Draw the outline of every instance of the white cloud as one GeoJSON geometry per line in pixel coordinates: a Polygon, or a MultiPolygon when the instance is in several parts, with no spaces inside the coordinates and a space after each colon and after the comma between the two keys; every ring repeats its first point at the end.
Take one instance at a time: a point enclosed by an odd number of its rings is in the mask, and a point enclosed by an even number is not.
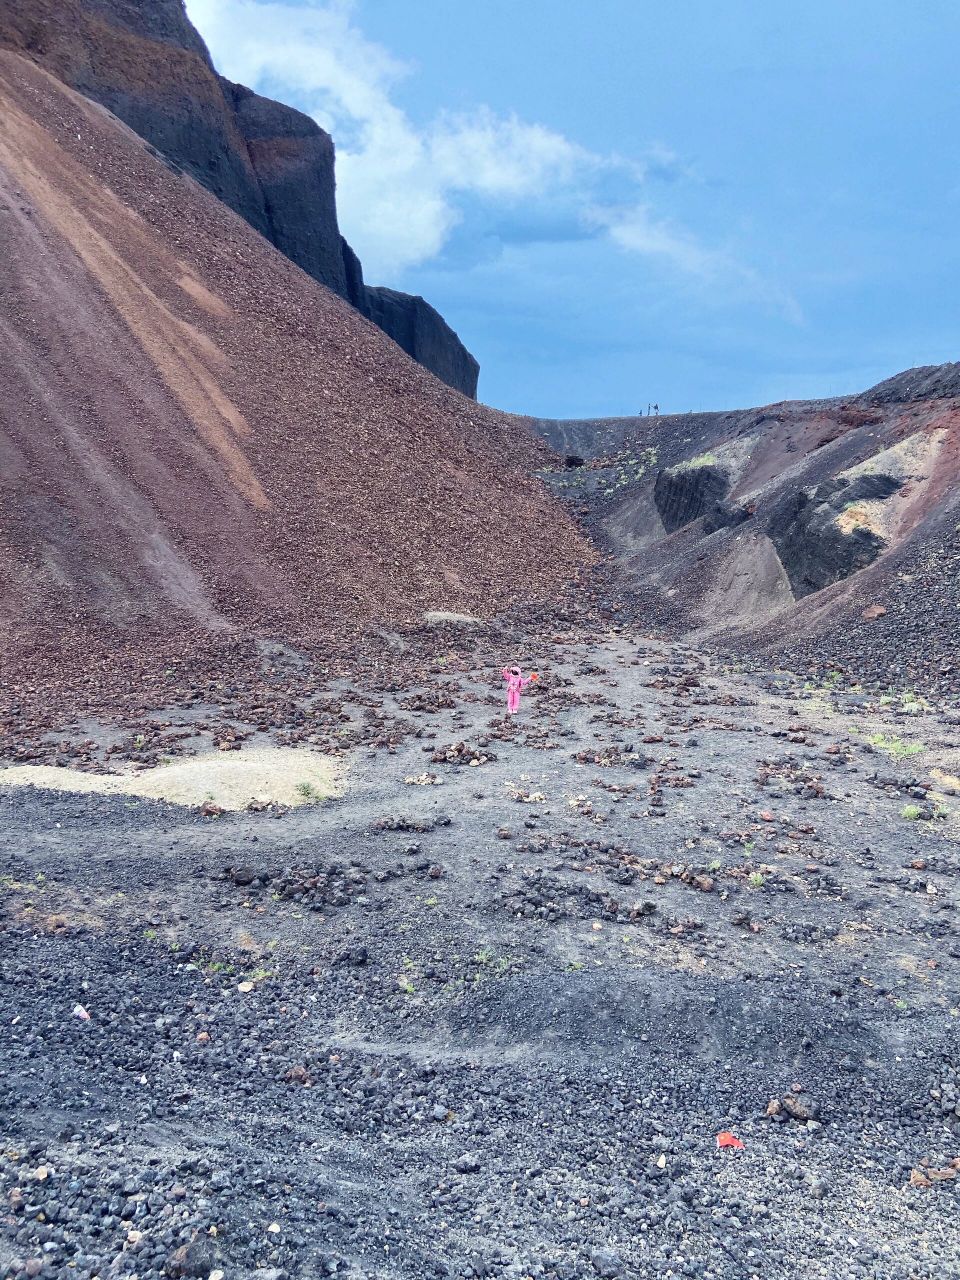
{"type": "Polygon", "coordinates": [[[662,259],[684,272],[707,280],[722,272],[724,265],[722,255],[701,246],[695,237],[656,218],[645,203],[624,207],[598,207],[590,209],[586,215],[594,225],[604,228],[612,242],[624,250],[662,259]]]}
{"type": "Polygon", "coordinates": [[[803,315],[795,298],[753,268],[740,262],[735,255],[720,249],[707,248],[688,232],[657,217],[645,203],[624,206],[592,207],[585,215],[592,224],[604,229],[612,242],[623,250],[661,260],[716,292],[740,299],[746,298],[760,302],[792,323],[800,323],[803,315]]]}
{"type": "Polygon", "coordinates": [[[646,172],[684,176],[690,174],[670,149],[654,144],[643,161],[593,153],[546,126],[499,114],[482,105],[470,114],[441,113],[420,129],[393,100],[397,82],[412,71],[355,26],[352,0],[324,0],[302,5],[275,0],[187,0],[188,12],[208,44],[219,70],[230,78],[274,96],[292,97],[332,134],[337,145],[337,201],[342,230],[358,252],[370,282],[383,282],[438,255],[461,219],[463,200],[471,196],[505,208],[533,199],[577,208],[583,222],[623,251],[663,261],[673,269],[706,284],[734,280],[767,303],[771,291],[758,274],[736,264],[727,254],[704,247],[691,232],[668,225],[634,196],[646,172]],[[597,196],[600,176],[616,173],[632,200],[620,208],[601,204],[597,196]]]}
{"type": "Polygon", "coordinates": [[[498,117],[488,108],[482,107],[472,116],[442,114],[428,134],[429,156],[432,168],[439,181],[453,189],[477,191],[489,196],[515,199],[535,194],[552,185],[566,185],[576,180],[578,168],[595,166],[598,162],[589,152],[541,125],[524,123],[515,116],[498,117]]]}
{"type": "Polygon", "coordinates": [[[203,35],[220,70],[230,78],[270,92],[292,91],[337,142],[338,207],[342,225],[373,279],[388,276],[437,255],[459,219],[457,193],[470,193],[501,202],[519,200],[571,182],[578,167],[593,164],[591,155],[551,129],[481,108],[471,116],[442,113],[425,129],[419,131],[391,99],[391,89],[407,69],[355,28],[348,0],[307,7],[255,0],[189,0],[188,13],[203,35]]]}
{"type": "Polygon", "coordinates": [[[459,218],[457,195],[472,194],[503,205],[569,185],[579,164],[589,162],[589,156],[557,133],[512,117],[499,117],[484,107],[471,116],[442,114],[426,129],[418,133],[404,114],[385,101],[375,116],[360,122],[359,147],[338,147],[338,204],[346,232],[355,242],[361,257],[375,272],[387,273],[425,261],[439,253],[459,218]]]}

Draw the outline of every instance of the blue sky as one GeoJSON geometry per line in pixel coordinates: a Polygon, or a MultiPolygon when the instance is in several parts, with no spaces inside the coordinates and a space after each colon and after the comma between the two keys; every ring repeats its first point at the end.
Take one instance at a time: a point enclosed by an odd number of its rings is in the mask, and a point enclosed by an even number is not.
{"type": "Polygon", "coordinates": [[[480,399],[501,408],[556,418],[631,413],[657,400],[662,412],[734,407],[856,391],[911,365],[960,359],[957,288],[960,277],[960,6],[953,0],[676,0],[481,0],[186,0],[222,73],[306,110],[334,135],[341,228],[363,259],[367,281],[421,293],[442,312],[481,362],[480,399]]]}

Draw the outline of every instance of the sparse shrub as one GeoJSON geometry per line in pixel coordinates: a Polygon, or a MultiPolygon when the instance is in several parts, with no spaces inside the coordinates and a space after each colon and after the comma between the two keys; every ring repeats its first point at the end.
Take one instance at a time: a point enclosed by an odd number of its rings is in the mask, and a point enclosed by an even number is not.
{"type": "Polygon", "coordinates": [[[482,975],[488,976],[501,977],[507,973],[515,963],[514,958],[507,955],[498,955],[490,946],[479,949],[473,958],[474,963],[480,967],[474,978],[474,985],[479,984],[482,975]]]}
{"type": "Polygon", "coordinates": [[[675,467],[674,470],[683,470],[715,465],[717,464],[718,460],[717,456],[710,452],[706,452],[691,459],[684,460],[675,467]]]}
{"type": "Polygon", "coordinates": [[[868,741],[875,747],[899,759],[907,758],[920,753],[925,749],[922,743],[908,743],[899,738],[885,736],[881,734],[871,735],[868,741]]]}

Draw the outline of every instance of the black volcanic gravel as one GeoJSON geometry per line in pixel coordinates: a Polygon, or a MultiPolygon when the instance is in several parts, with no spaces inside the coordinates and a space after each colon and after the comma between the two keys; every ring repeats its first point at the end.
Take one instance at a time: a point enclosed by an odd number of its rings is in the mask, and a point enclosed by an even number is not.
{"type": "Polygon", "coordinates": [[[729,673],[690,649],[612,633],[585,643],[559,633],[535,657],[543,679],[508,723],[493,652],[478,667],[456,660],[372,687],[341,684],[321,714],[351,730],[347,794],[329,806],[208,816],[158,803],[0,788],[0,1040],[5,1086],[0,1103],[0,1276],[305,1278],[310,1277],[589,1280],[596,1276],[783,1277],[787,1280],[942,1280],[956,1258],[960,1091],[955,1049],[960,967],[955,918],[960,842],[951,798],[931,789],[931,769],[952,761],[953,731],[937,708],[903,709],[839,687],[814,691],[781,672],[729,673]],[[456,743],[493,747],[484,766],[463,765],[456,743]],[[440,786],[409,786],[428,761],[440,786]],[[716,1149],[724,1130],[745,1142],[742,1152],[716,1149]],[[922,744],[899,757],[875,742],[922,744]],[[927,820],[904,818],[906,804],[931,813],[927,820]],[[376,721],[393,727],[377,745],[376,721]]]}

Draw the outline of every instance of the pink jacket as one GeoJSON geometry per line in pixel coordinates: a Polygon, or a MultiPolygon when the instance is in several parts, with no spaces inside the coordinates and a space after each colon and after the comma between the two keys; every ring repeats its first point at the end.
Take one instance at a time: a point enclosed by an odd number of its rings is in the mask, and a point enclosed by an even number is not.
{"type": "Polygon", "coordinates": [[[508,693],[518,696],[522,688],[531,683],[531,677],[525,677],[521,675],[514,675],[507,667],[501,670],[503,677],[508,683],[508,693]]]}

